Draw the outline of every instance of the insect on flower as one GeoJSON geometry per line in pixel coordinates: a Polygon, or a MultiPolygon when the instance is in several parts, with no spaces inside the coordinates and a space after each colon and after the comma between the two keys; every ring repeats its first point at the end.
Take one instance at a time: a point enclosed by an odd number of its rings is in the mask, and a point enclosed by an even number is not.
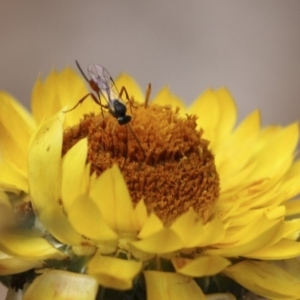
{"type": "MultiPolygon", "coordinates": [[[[102,66],[97,64],[92,64],[88,66],[88,73],[91,79],[89,80],[81,68],[77,60],[76,59],[76,64],[80,72],[85,79],[89,84],[91,88],[96,94],[91,92],[89,93],[79,100],[75,106],[68,110],[64,111],[65,113],[74,110],[79,104],[83,103],[88,96],[91,96],[93,100],[96,104],[100,106],[103,116],[103,108],[108,110],[111,115],[118,120],[119,125],[125,125],[127,124],[130,130],[142,151],[145,158],[145,153],[136,135],[133,130],[129,124],[132,118],[130,115],[127,115],[127,108],[125,104],[122,100],[123,93],[124,94],[130,106],[130,110],[134,106],[132,102],[129,97],[128,93],[124,85],[119,92],[115,84],[113,79],[110,75],[108,71],[102,66]],[[101,103],[101,95],[106,101],[105,105],[101,103]]],[[[151,85],[149,84],[146,95],[145,106],[148,102],[151,90],[151,85]]]]}
{"type": "Polygon", "coordinates": [[[91,88],[97,95],[97,98],[94,93],[89,93],[79,100],[77,104],[72,108],[63,112],[69,112],[73,110],[80,104],[89,96],[91,96],[95,103],[99,105],[102,108],[108,109],[112,116],[116,118],[119,124],[122,125],[128,124],[131,120],[131,116],[127,115],[127,109],[125,104],[124,104],[121,99],[124,92],[128,101],[132,106],[131,100],[129,98],[126,88],[123,86],[119,93],[114,82],[108,71],[102,66],[97,64],[92,64],[88,66],[88,72],[91,78],[89,80],[81,68],[78,62],[76,60],[76,64],[79,70],[85,79],[89,84],[91,88]],[[102,95],[107,102],[107,104],[103,105],[100,100],[100,95],[102,95]]]}

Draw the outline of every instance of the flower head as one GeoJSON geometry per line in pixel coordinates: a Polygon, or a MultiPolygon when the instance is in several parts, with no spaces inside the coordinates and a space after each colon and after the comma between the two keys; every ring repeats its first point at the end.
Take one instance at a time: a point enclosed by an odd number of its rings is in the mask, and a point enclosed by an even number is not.
{"type": "Polygon", "coordinates": [[[149,104],[144,102],[144,95],[134,81],[126,74],[116,80],[117,91],[125,87],[131,99],[123,101],[132,120],[128,125],[119,125],[114,112],[106,109],[104,95],[94,102],[87,99],[74,109],[70,109],[88,93],[81,79],[69,68],[59,74],[53,72],[44,83],[38,80],[33,93],[33,117],[29,116],[7,93],[0,94],[7,113],[0,117],[0,131],[1,169],[0,186],[6,193],[0,194],[2,219],[0,226],[0,263],[2,275],[19,273],[34,268],[34,279],[26,290],[24,299],[37,299],[43,291],[49,295],[60,289],[61,299],[95,299],[96,294],[117,299],[128,290],[136,294],[147,295],[147,299],[204,299],[204,294],[232,292],[237,297],[246,290],[268,298],[296,299],[300,289],[300,279],[293,267],[300,252],[298,240],[300,219],[286,219],[299,213],[299,200],[289,201],[300,192],[300,163],[294,159],[298,138],[298,125],[261,127],[258,111],[250,114],[239,126],[235,127],[237,111],[231,96],[225,88],[206,91],[188,108],[166,88],[162,89],[149,104]],[[68,292],[67,286],[76,286],[78,290],[68,292]],[[9,126],[9,115],[14,121],[14,126],[9,126]],[[241,287],[234,290],[234,282],[241,287]],[[274,286],[279,277],[281,283],[274,286]]]}

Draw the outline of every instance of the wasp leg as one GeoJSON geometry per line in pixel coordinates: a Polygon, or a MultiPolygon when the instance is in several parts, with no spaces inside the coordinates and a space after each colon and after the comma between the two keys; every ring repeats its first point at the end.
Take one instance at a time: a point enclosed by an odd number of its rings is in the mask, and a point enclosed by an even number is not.
{"type": "Polygon", "coordinates": [[[120,169],[122,171],[123,171],[126,161],[127,157],[129,154],[128,138],[128,129],[126,125],[126,142],[127,140],[126,149],[127,147],[126,152],[127,152],[124,158],[124,160],[120,169]]]}
{"type": "Polygon", "coordinates": [[[126,98],[129,104],[129,107],[131,112],[133,116],[135,116],[132,111],[132,107],[135,108],[136,108],[138,107],[133,104],[134,102],[134,100],[129,98],[128,92],[127,91],[125,87],[126,86],[122,86],[121,90],[120,91],[119,96],[122,98],[123,93],[125,93],[126,98]]]}
{"type": "Polygon", "coordinates": [[[89,96],[91,96],[95,103],[102,107],[103,105],[101,103],[96,97],[93,93],[88,93],[88,94],[83,97],[83,98],[79,100],[77,104],[72,108],[68,110],[62,112],[66,113],[71,111],[75,109],[78,105],[83,103],[87,98],[89,96]]]}
{"type": "Polygon", "coordinates": [[[108,109],[109,109],[109,106],[108,105],[104,105],[101,103],[101,99],[100,94],[101,93],[102,96],[104,97],[104,96],[101,90],[100,89],[100,93],[99,92],[98,90],[97,93],[98,97],[97,102],[95,100],[96,96],[94,99],[94,101],[100,106],[101,110],[102,118],[104,118],[103,110],[103,108],[108,109]]]}
{"type": "Polygon", "coordinates": [[[127,125],[129,128],[136,141],[143,153],[144,159],[146,159],[146,155],[144,150],[141,144],[133,130],[130,124],[127,124],[127,125]]]}

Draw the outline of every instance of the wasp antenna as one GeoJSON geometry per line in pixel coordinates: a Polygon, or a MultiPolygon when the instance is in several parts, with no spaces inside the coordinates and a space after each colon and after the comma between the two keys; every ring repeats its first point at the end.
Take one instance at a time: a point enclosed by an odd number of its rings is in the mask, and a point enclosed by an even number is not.
{"type": "Polygon", "coordinates": [[[80,72],[87,82],[90,82],[88,78],[86,76],[79,64],[77,60],[75,60],[77,66],[80,72]]]}

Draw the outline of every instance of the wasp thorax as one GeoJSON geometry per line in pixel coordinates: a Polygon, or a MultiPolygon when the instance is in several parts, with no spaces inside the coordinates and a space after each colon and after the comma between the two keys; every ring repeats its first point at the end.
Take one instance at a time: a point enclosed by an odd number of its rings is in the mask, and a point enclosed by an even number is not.
{"type": "Polygon", "coordinates": [[[167,225],[178,216],[192,207],[206,220],[210,217],[219,194],[219,178],[215,167],[213,154],[208,150],[209,142],[201,138],[202,131],[196,129],[196,116],[180,117],[178,112],[170,108],[157,105],[151,105],[146,108],[141,105],[133,109],[132,120],[128,125],[123,126],[119,125],[111,114],[107,113],[96,115],[85,115],[79,124],[65,131],[64,136],[63,155],[80,139],[87,136],[89,148],[87,161],[91,163],[91,170],[99,175],[105,170],[115,164],[119,166],[127,183],[133,203],[137,203],[143,197],[149,211],[154,211],[167,225]]]}

